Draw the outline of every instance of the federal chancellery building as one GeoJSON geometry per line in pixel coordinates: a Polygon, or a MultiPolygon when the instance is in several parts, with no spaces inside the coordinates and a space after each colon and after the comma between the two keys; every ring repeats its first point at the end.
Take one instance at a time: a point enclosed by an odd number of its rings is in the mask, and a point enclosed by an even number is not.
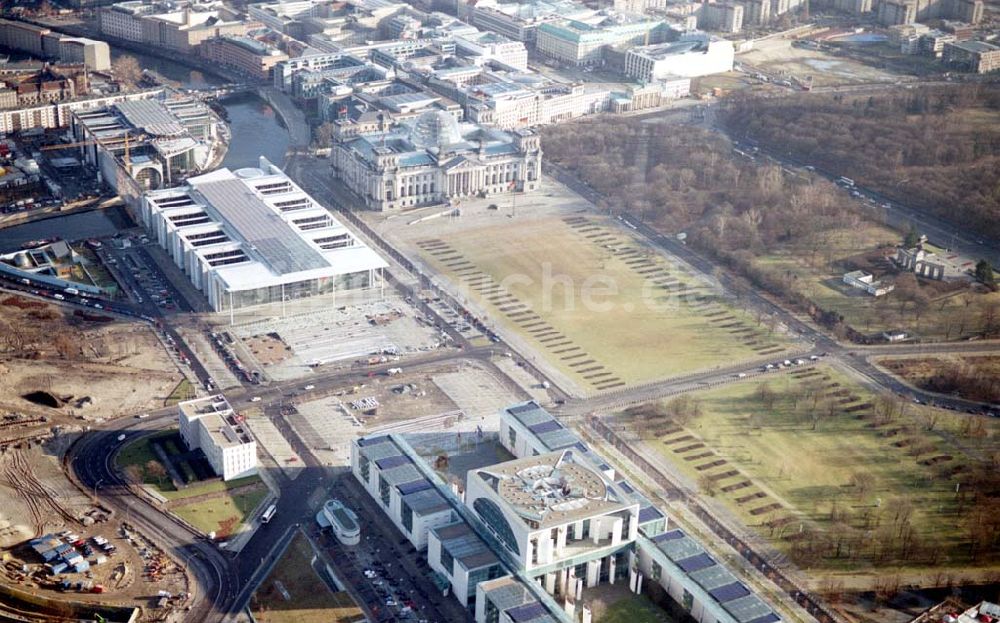
{"type": "Polygon", "coordinates": [[[648,499],[579,437],[535,402],[523,402],[501,410],[499,429],[484,442],[484,431],[477,431],[478,443],[495,443],[495,451],[478,455],[508,457],[493,464],[469,467],[463,487],[443,479],[439,470],[442,439],[423,440],[421,434],[368,436],[352,444],[351,471],[415,548],[425,550],[436,586],[462,603],[478,623],[507,623],[590,622],[589,588],[620,583],[636,594],[651,581],[696,623],[776,623],[780,620],[771,607],[648,499]],[[434,448],[430,456],[420,448],[434,448]]]}

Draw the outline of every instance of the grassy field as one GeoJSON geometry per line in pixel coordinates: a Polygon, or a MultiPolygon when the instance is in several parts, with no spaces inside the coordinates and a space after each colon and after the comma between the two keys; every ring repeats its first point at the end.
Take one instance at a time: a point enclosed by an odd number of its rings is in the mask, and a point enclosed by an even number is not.
{"type": "Polygon", "coordinates": [[[175,488],[169,477],[158,478],[149,470],[149,461],[160,462],[153,450],[152,442],[156,440],[164,441],[169,453],[180,452],[176,430],[170,430],[143,437],[123,447],[117,457],[117,466],[128,475],[130,465],[141,469],[144,486],[169,502],[172,512],[206,533],[213,532],[222,537],[235,531],[268,495],[268,488],[258,475],[226,481],[219,479],[193,483],[181,489],[175,488]]]}
{"type": "Polygon", "coordinates": [[[690,273],[599,218],[544,218],[522,222],[513,230],[508,223],[466,230],[446,240],[430,237],[416,242],[423,255],[439,270],[497,318],[500,332],[517,332],[581,387],[600,390],[687,373],[784,352],[784,341],[775,332],[719,299],[716,291],[690,273]]]}
{"type": "Polygon", "coordinates": [[[176,404],[181,401],[189,400],[195,397],[195,389],[189,380],[185,378],[181,380],[168,397],[165,402],[165,406],[170,406],[176,404]]]}
{"type": "Polygon", "coordinates": [[[316,574],[311,565],[314,553],[310,544],[302,534],[297,534],[269,576],[263,581],[251,600],[250,607],[256,620],[260,623],[352,623],[366,620],[361,610],[346,592],[332,592],[327,584],[316,574]]]}
{"type": "Polygon", "coordinates": [[[644,595],[631,595],[610,605],[597,620],[601,623],[657,623],[671,620],[662,609],[657,606],[644,595]]]}
{"type": "Polygon", "coordinates": [[[841,284],[843,274],[847,269],[844,260],[872,252],[881,247],[900,243],[900,233],[875,223],[864,223],[854,228],[825,232],[817,239],[804,241],[794,246],[787,245],[756,261],[760,265],[770,267],[792,278],[796,288],[822,309],[839,313],[844,317],[845,322],[861,333],[870,334],[892,329],[902,329],[928,339],[956,339],[975,334],[982,330],[984,310],[991,306],[1000,306],[1000,293],[977,293],[962,289],[950,293],[927,290],[931,302],[917,309],[912,303],[902,308],[902,300],[895,292],[879,298],[869,296],[841,284]]]}
{"type": "Polygon", "coordinates": [[[258,486],[233,493],[222,493],[190,503],[173,506],[171,510],[176,515],[205,533],[215,532],[217,537],[221,538],[232,534],[254,511],[268,495],[268,488],[262,484],[258,486]]]}
{"type": "Polygon", "coordinates": [[[699,394],[701,413],[688,420],[642,418],[640,429],[651,448],[655,449],[703,492],[724,502],[745,524],[752,527],[804,567],[835,572],[880,569],[986,568],[1000,564],[996,549],[984,543],[974,548],[971,542],[984,539],[980,531],[994,529],[996,520],[983,518],[975,509],[998,493],[993,467],[997,426],[989,417],[971,420],[962,414],[875,396],[840,371],[828,366],[814,366],[734,384],[699,394]]]}

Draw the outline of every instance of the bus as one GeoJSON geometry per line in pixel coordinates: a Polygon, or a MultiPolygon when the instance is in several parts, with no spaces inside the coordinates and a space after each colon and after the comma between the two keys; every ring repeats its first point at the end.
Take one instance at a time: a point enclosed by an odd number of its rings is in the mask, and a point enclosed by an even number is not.
{"type": "Polygon", "coordinates": [[[838,183],[846,187],[854,187],[856,183],[852,179],[842,176],[838,179],[838,183]]]}
{"type": "Polygon", "coordinates": [[[268,524],[275,514],[277,509],[276,504],[271,504],[264,512],[261,518],[261,524],[268,524]]]}

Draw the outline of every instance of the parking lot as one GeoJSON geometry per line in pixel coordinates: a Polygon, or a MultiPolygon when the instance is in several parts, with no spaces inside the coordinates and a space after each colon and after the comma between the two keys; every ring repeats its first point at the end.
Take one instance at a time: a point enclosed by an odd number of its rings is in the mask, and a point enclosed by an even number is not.
{"type": "Polygon", "coordinates": [[[133,232],[101,241],[101,246],[95,250],[97,254],[116,277],[130,299],[134,302],[151,310],[156,307],[161,314],[178,311],[183,312],[191,311],[155,262],[149,256],[144,246],[151,243],[146,235],[133,232]]]}
{"type": "Polygon", "coordinates": [[[344,473],[338,480],[336,490],[338,498],[358,514],[362,529],[362,540],[357,546],[344,546],[328,531],[321,532],[315,524],[311,525],[312,534],[336,563],[339,576],[366,605],[379,623],[394,621],[418,623],[471,621],[471,615],[451,596],[444,596],[430,581],[431,573],[424,554],[415,550],[404,536],[376,506],[374,502],[350,474],[344,473]]]}

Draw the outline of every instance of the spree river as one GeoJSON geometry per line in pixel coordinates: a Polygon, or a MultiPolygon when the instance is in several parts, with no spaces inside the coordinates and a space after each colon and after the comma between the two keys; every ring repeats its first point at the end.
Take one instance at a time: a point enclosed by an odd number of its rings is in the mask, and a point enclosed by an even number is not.
{"type": "MultiPolygon", "coordinates": [[[[242,167],[257,166],[261,155],[281,167],[289,141],[289,134],[273,109],[262,99],[252,94],[240,94],[221,101],[227,112],[231,136],[229,148],[222,165],[235,170],[242,167]]],[[[112,235],[121,228],[133,225],[123,209],[113,208],[105,210],[65,215],[0,230],[0,253],[16,250],[27,241],[55,237],[71,240],[112,235]]],[[[142,68],[148,68],[186,88],[201,88],[225,85],[225,79],[164,59],[112,48],[112,60],[126,54],[135,57],[142,68]]]]}

